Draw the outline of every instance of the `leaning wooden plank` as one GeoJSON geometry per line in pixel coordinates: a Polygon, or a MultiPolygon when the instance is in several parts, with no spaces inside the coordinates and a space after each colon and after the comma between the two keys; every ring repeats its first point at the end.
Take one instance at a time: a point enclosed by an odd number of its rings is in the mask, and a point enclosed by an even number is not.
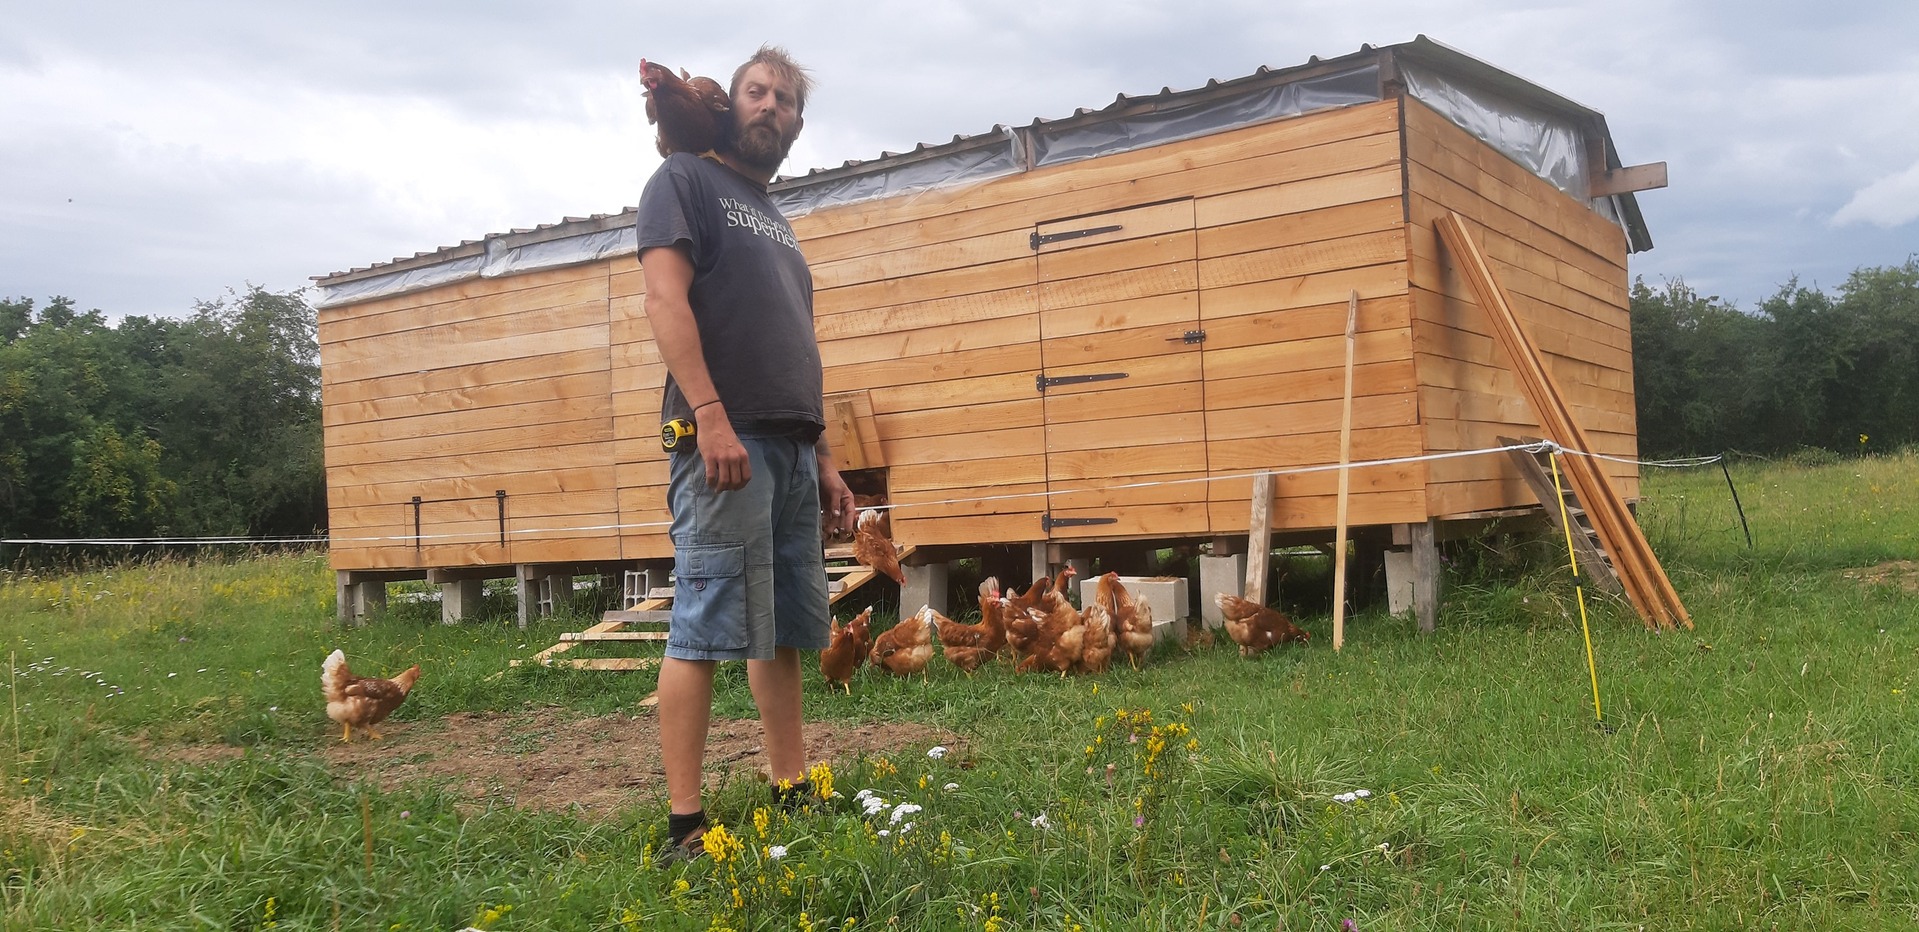
{"type": "Polygon", "coordinates": [[[1271,523],[1274,488],[1274,474],[1267,472],[1254,476],[1250,510],[1247,570],[1245,597],[1256,604],[1264,605],[1271,546],[1271,523]]]}
{"type": "Polygon", "coordinates": [[[602,613],[602,622],[616,621],[626,624],[664,624],[671,620],[671,610],[659,609],[644,609],[636,608],[627,610],[609,610],[602,613]]]}
{"type": "MultiPolygon", "coordinates": [[[[1648,627],[1684,624],[1690,628],[1692,623],[1645,538],[1605,474],[1589,456],[1568,457],[1567,470],[1582,501],[1586,502],[1602,542],[1613,558],[1627,596],[1648,627]]],[[[1583,453],[1592,449],[1525,334],[1485,260],[1456,212],[1435,222],[1441,236],[1471,286],[1482,309],[1493,319],[1500,344],[1506,349],[1542,422],[1541,426],[1555,442],[1583,453]]]]}
{"type": "Polygon", "coordinates": [[[582,670],[591,670],[617,672],[628,672],[649,669],[659,666],[658,658],[579,658],[553,661],[548,666],[561,667],[582,670]]]}
{"type": "Polygon", "coordinates": [[[575,632],[561,633],[561,642],[615,642],[638,641],[655,641],[666,640],[669,636],[668,631],[608,631],[604,632],[575,632]]]}
{"type": "Polygon", "coordinates": [[[1340,458],[1337,482],[1334,588],[1334,614],[1333,647],[1336,652],[1343,648],[1346,592],[1347,534],[1350,482],[1351,436],[1353,421],[1353,394],[1355,359],[1355,347],[1359,294],[1354,290],[1350,295],[1345,337],[1344,386],[1340,436],[1340,458]]]}

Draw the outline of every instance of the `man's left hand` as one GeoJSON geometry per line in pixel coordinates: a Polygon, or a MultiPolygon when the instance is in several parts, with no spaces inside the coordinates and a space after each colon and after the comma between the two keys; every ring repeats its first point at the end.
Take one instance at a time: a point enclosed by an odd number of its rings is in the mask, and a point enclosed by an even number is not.
{"type": "Polygon", "coordinates": [[[857,518],[853,495],[835,467],[829,462],[821,462],[819,473],[819,489],[821,509],[821,526],[823,536],[828,539],[845,536],[854,530],[857,518]]]}

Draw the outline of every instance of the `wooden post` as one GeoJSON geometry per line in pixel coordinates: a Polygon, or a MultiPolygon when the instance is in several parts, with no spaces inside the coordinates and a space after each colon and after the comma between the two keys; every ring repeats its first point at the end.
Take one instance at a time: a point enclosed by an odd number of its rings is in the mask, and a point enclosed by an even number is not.
{"type": "Polygon", "coordinates": [[[1246,588],[1245,599],[1264,606],[1266,600],[1266,587],[1271,547],[1271,513],[1276,479],[1272,473],[1262,473],[1254,477],[1248,539],[1246,588]]]}
{"type": "Polygon", "coordinates": [[[1414,611],[1421,633],[1431,634],[1435,629],[1438,600],[1439,566],[1433,521],[1429,520],[1409,525],[1413,563],[1413,593],[1414,611]]]}
{"type": "Polygon", "coordinates": [[[1348,508],[1356,328],[1356,318],[1359,299],[1358,291],[1354,290],[1350,294],[1345,336],[1345,357],[1342,420],[1340,434],[1340,461],[1337,486],[1333,616],[1333,648],[1337,651],[1343,648],[1346,593],[1348,508]]]}

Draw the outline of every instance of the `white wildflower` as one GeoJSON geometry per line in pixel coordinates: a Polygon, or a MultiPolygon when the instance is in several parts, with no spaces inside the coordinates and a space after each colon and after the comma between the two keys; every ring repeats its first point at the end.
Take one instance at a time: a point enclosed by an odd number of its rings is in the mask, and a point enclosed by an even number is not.
{"type": "Polygon", "coordinates": [[[784,857],[787,852],[787,847],[780,845],[769,846],[767,853],[769,858],[777,860],[784,857]]]}
{"type": "Polygon", "coordinates": [[[953,791],[959,789],[959,784],[955,782],[946,783],[943,788],[944,791],[953,791]]]}
{"type": "Polygon", "coordinates": [[[886,808],[888,805],[885,800],[877,796],[871,796],[864,799],[862,803],[866,815],[871,816],[886,808]]]}
{"type": "Polygon", "coordinates": [[[927,751],[927,756],[932,759],[937,760],[942,759],[948,751],[944,746],[934,746],[927,751]]]}
{"type": "Polygon", "coordinates": [[[1030,821],[1031,826],[1040,829],[1045,829],[1050,827],[1050,821],[1044,812],[1042,812],[1030,821]]]}
{"type": "Polygon", "coordinates": [[[897,824],[906,816],[921,811],[923,807],[919,805],[910,803],[901,803],[892,811],[889,821],[893,824],[897,824]]]}
{"type": "Polygon", "coordinates": [[[884,838],[891,836],[891,830],[886,829],[882,829],[877,832],[878,837],[884,838]]]}

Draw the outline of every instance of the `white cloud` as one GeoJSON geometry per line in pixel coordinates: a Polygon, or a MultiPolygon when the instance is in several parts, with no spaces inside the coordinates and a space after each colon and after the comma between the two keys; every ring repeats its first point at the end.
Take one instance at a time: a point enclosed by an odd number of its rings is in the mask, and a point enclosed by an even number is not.
{"type": "Polygon", "coordinates": [[[1856,192],[1851,199],[1833,215],[1829,223],[1835,227],[1858,223],[1870,224],[1889,229],[1903,225],[1919,218],[1919,161],[1904,170],[1881,178],[1856,192]]]}

